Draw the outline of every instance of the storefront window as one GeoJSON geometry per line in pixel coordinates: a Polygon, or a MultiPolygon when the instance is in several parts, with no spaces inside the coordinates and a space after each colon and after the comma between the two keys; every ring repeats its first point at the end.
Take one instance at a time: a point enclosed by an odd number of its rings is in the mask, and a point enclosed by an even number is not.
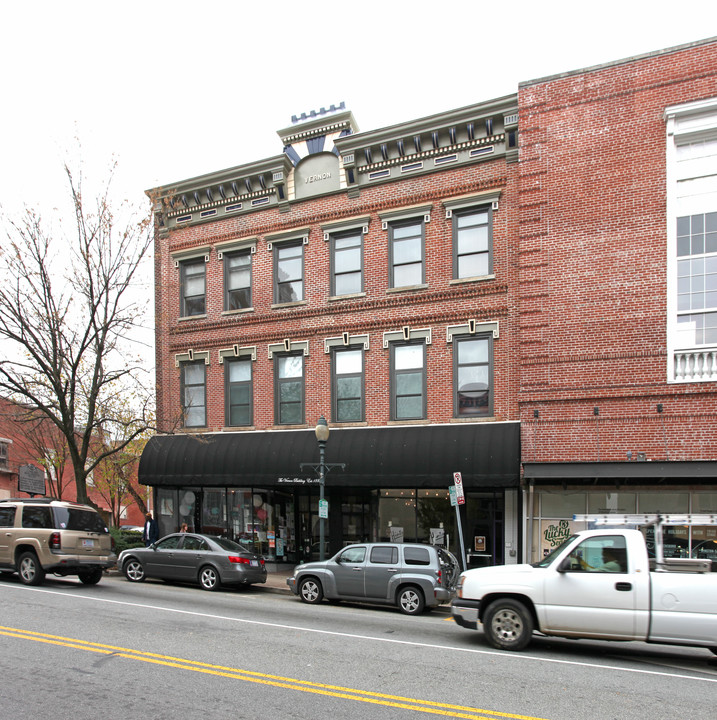
{"type": "Polygon", "coordinates": [[[444,547],[449,547],[449,542],[453,547],[460,542],[455,530],[455,512],[450,503],[449,491],[441,488],[433,490],[418,490],[417,508],[418,542],[433,544],[438,544],[444,547]]]}
{"type": "Polygon", "coordinates": [[[207,534],[221,536],[226,534],[227,530],[226,497],[226,492],[224,488],[218,488],[216,489],[205,489],[203,492],[202,515],[201,523],[203,532],[207,534]]]}
{"type": "Polygon", "coordinates": [[[541,494],[541,516],[545,518],[566,518],[571,519],[574,514],[584,514],[586,511],[586,497],[585,493],[566,493],[568,492],[554,493],[545,492],[541,494]]]}
{"type": "Polygon", "coordinates": [[[588,496],[588,513],[593,514],[607,514],[611,513],[632,514],[636,512],[636,493],[612,492],[614,493],[590,493],[588,496]]]}
{"type": "Polygon", "coordinates": [[[197,507],[197,496],[195,492],[191,490],[185,490],[181,489],[178,494],[179,498],[178,513],[178,525],[181,529],[182,524],[186,523],[188,531],[197,531],[196,511],[197,507]]]}
{"type": "Polygon", "coordinates": [[[168,489],[162,488],[157,491],[156,500],[156,508],[154,516],[158,523],[160,537],[177,531],[178,527],[175,514],[177,493],[176,489],[168,489]]]}
{"type": "Polygon", "coordinates": [[[638,494],[639,507],[638,512],[643,514],[648,513],[685,513],[689,512],[689,493],[642,492],[638,494]]]}
{"type": "Polygon", "coordinates": [[[406,542],[416,542],[417,538],[416,525],[416,491],[411,489],[397,489],[393,490],[381,490],[379,501],[379,541],[406,542]]]}

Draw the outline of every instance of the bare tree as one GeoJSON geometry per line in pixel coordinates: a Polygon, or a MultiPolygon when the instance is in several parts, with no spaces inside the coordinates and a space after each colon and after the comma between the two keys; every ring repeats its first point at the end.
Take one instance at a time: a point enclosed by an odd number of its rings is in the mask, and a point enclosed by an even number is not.
{"type": "Polygon", "coordinates": [[[36,211],[28,210],[20,220],[4,220],[8,241],[0,252],[0,339],[3,347],[0,359],[0,389],[11,399],[29,408],[26,421],[35,422],[39,413],[56,427],[64,440],[74,474],[78,502],[89,502],[85,479],[102,460],[120,451],[148,429],[151,421],[152,393],[142,384],[145,370],[141,358],[130,356],[131,338],[144,316],[147,299],[137,300],[138,271],[152,244],[152,226],[150,209],[140,215],[125,203],[113,206],[109,194],[115,164],[100,194],[90,202],[82,196],[82,177],[75,178],[68,166],[64,166],[74,213],[71,217],[72,239],[49,228],[36,211]],[[120,391],[135,401],[134,413],[114,417],[106,411],[113,406],[107,399],[120,391]],[[93,445],[99,434],[116,436],[117,442],[101,443],[99,453],[93,445]]]}

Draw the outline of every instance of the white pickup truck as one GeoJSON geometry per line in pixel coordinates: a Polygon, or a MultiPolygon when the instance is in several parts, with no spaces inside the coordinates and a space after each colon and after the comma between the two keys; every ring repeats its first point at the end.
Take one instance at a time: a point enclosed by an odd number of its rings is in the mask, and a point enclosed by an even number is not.
{"type": "Polygon", "coordinates": [[[664,559],[662,551],[662,526],[669,524],[716,525],[717,516],[574,516],[594,526],[613,526],[577,532],[542,560],[533,564],[498,566],[468,570],[461,574],[451,607],[454,620],[463,627],[476,630],[481,621],[487,641],[498,649],[519,650],[527,646],[535,632],[553,636],[626,641],[633,640],[707,648],[717,655],[717,572],[711,572],[711,561],[703,559],[664,559]],[[621,525],[653,525],[655,537],[655,558],[649,558],[645,537],[640,530],[614,526],[621,525]]]}

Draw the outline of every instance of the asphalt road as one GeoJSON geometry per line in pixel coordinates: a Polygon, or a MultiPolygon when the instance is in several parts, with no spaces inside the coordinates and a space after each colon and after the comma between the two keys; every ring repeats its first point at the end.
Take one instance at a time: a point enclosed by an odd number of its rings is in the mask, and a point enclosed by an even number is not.
{"type": "Polygon", "coordinates": [[[486,645],[481,634],[456,627],[445,608],[417,617],[406,617],[394,609],[350,604],[307,606],[294,597],[257,588],[209,593],[196,588],[149,581],[136,586],[115,575],[90,588],[72,579],[49,578],[41,588],[25,588],[14,577],[0,579],[0,719],[119,720],[284,718],[366,720],[440,717],[575,720],[714,719],[717,694],[717,663],[709,651],[630,643],[622,644],[537,638],[527,651],[516,653],[497,652],[486,645]]]}

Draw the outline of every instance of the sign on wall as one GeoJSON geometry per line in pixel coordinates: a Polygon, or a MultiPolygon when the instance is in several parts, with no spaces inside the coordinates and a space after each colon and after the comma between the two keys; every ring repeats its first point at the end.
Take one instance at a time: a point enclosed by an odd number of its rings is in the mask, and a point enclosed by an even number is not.
{"type": "Polygon", "coordinates": [[[34,495],[46,495],[45,474],[43,470],[31,464],[21,465],[18,469],[18,491],[34,495]]]}
{"type": "Polygon", "coordinates": [[[541,556],[546,556],[575,532],[578,530],[573,520],[561,519],[559,520],[541,520],[541,531],[540,544],[541,556]]]}

